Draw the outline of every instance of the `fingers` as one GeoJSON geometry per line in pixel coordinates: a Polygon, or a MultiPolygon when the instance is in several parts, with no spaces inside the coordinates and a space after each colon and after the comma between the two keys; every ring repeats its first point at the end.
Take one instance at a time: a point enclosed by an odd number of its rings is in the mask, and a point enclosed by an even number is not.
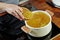
{"type": "Polygon", "coordinates": [[[10,9],[6,8],[8,9],[5,9],[8,13],[14,16],[19,19],[20,19],[17,13],[13,10],[9,8],[10,9]]]}
{"type": "Polygon", "coordinates": [[[20,18],[20,19],[24,19],[24,17],[20,11],[18,10],[16,10],[17,13],[20,18]]]}
{"type": "Polygon", "coordinates": [[[23,9],[22,8],[16,5],[10,5],[12,4],[8,5],[8,7],[4,8],[5,10],[6,11],[10,14],[21,20],[25,19],[24,18],[23,14],[22,16],[23,11],[22,13],[23,9]]]}
{"type": "Polygon", "coordinates": [[[23,13],[23,11],[22,7],[17,7],[19,8],[17,9],[23,13]]]}
{"type": "Polygon", "coordinates": [[[21,20],[17,13],[15,11],[11,12],[14,13],[12,15],[19,19],[20,20],[21,20]]]}
{"type": "Polygon", "coordinates": [[[14,16],[20,20],[23,20],[23,16],[22,18],[21,15],[18,14],[22,12],[14,11],[12,13],[13,17],[14,16]]]}
{"type": "Polygon", "coordinates": [[[15,8],[17,9],[6,8],[8,9],[5,9],[8,13],[12,15],[21,20],[25,19],[24,18],[24,17],[19,9],[15,8]]]}

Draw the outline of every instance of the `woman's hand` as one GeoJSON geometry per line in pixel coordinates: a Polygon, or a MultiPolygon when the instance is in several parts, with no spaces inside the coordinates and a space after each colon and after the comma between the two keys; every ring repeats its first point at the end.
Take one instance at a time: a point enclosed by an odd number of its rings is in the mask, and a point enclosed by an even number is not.
{"type": "Polygon", "coordinates": [[[10,14],[21,20],[25,19],[24,18],[24,16],[22,14],[22,8],[16,5],[12,4],[6,4],[6,6],[2,9],[4,10],[10,14]]]}

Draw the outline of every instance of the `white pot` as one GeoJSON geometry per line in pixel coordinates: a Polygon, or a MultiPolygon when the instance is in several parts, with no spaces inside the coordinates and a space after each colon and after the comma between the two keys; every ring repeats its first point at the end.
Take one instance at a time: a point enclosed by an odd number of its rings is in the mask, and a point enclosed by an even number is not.
{"type": "Polygon", "coordinates": [[[49,13],[45,11],[37,10],[38,11],[34,11],[31,13],[38,12],[43,12],[49,16],[50,17],[50,21],[49,22],[46,26],[38,28],[33,28],[29,26],[26,22],[25,20],[26,27],[27,27],[32,31],[28,33],[30,34],[29,35],[36,37],[42,37],[46,35],[51,31],[52,27],[51,20],[52,20],[50,14],[49,13]]]}

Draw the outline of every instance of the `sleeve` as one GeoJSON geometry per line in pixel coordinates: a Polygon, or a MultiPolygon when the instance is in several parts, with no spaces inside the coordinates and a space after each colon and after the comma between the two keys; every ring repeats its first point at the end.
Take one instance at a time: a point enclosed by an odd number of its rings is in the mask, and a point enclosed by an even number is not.
{"type": "Polygon", "coordinates": [[[25,22],[23,21],[21,21],[15,17],[9,14],[7,14],[3,16],[4,21],[3,21],[5,29],[6,28],[7,28],[5,32],[11,35],[17,35],[23,32],[21,29],[21,27],[25,25],[25,22]]]}
{"type": "Polygon", "coordinates": [[[10,4],[14,4],[18,5],[19,1],[20,0],[0,0],[0,2],[4,2],[10,4]]]}
{"type": "Polygon", "coordinates": [[[6,30],[6,27],[4,26],[4,22],[1,22],[5,20],[2,18],[0,18],[0,31],[3,32],[6,30]]]}

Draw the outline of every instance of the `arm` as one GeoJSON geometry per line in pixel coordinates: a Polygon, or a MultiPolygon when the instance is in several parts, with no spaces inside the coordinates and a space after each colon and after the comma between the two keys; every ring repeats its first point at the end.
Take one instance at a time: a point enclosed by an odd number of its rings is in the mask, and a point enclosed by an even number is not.
{"type": "Polygon", "coordinates": [[[1,10],[5,11],[14,16],[20,20],[24,19],[23,15],[22,14],[22,8],[18,6],[13,4],[9,4],[0,2],[0,10],[1,10]]]}
{"type": "Polygon", "coordinates": [[[5,7],[6,3],[4,3],[0,2],[0,10],[1,10],[5,7]]]}

